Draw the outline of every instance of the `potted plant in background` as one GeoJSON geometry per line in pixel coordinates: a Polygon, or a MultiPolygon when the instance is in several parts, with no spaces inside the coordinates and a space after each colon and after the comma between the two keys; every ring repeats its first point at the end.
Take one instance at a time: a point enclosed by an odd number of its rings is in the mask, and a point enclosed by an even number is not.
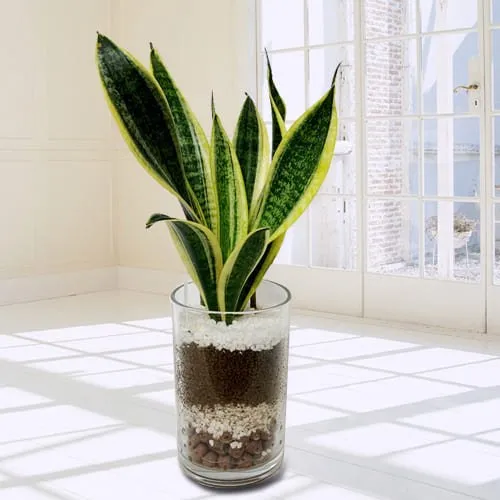
{"type": "MultiPolygon", "coordinates": [[[[476,221],[467,217],[463,214],[455,213],[453,217],[453,248],[456,250],[465,247],[465,257],[467,270],[469,267],[469,255],[468,244],[473,232],[477,225],[476,221]]],[[[434,243],[433,248],[432,265],[435,265],[436,261],[436,255],[438,231],[438,216],[429,216],[426,221],[426,233],[431,241],[434,243]]]]}
{"type": "Polygon", "coordinates": [[[210,142],[153,46],[150,53],[151,70],[147,70],[129,54],[104,35],[97,34],[97,65],[109,106],[128,145],[146,171],[180,201],[185,219],[153,214],[145,226],[164,221],[192,279],[191,283],[179,286],[172,294],[178,445],[178,456],[183,471],[202,484],[219,487],[251,484],[264,480],[279,471],[283,459],[287,377],[290,292],[284,287],[263,278],[278,253],[287,231],[306,209],[321,186],[333,158],[337,132],[337,117],[334,98],[336,71],[329,90],[286,131],[285,125],[286,107],[276,88],[268,58],[268,78],[272,116],[272,145],[270,149],[266,127],[252,99],[246,96],[232,142],[223,127],[212,100],[212,128],[210,142]]]}

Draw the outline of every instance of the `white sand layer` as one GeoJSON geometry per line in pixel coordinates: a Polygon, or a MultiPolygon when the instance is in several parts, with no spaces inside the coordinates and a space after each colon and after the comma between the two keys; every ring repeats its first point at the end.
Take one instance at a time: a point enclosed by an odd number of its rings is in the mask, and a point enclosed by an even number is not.
{"type": "Polygon", "coordinates": [[[245,405],[217,405],[209,407],[203,407],[196,405],[182,408],[182,415],[185,422],[193,427],[197,433],[206,432],[212,435],[217,439],[221,437],[225,432],[230,433],[233,439],[239,439],[258,431],[263,431],[271,433],[279,418],[282,407],[280,403],[272,405],[264,403],[255,406],[245,405]]]}

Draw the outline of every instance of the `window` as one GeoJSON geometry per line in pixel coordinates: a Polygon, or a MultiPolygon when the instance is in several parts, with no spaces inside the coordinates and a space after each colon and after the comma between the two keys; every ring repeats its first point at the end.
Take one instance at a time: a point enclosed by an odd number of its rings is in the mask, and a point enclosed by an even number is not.
{"type": "MultiPolygon", "coordinates": [[[[473,328],[481,330],[486,326],[486,300],[500,301],[500,294],[494,284],[500,284],[500,210],[496,203],[500,190],[499,146],[500,142],[500,91],[495,89],[499,80],[500,0],[259,0],[260,105],[269,124],[270,120],[263,50],[268,50],[278,87],[288,105],[290,121],[294,119],[326,91],[337,63],[343,62],[336,99],[340,120],[337,151],[327,180],[307,213],[291,230],[278,262],[293,266],[331,270],[332,280],[341,279],[335,271],[351,271],[362,276],[351,289],[362,298],[361,314],[379,315],[382,289],[401,306],[398,319],[419,321],[427,308],[447,297],[458,302],[475,317],[473,328]]],[[[442,304],[436,323],[443,323],[447,306],[442,304]]],[[[386,314],[396,308],[387,305],[386,314]]]]}
{"type": "MultiPolygon", "coordinates": [[[[262,48],[266,48],[269,54],[275,78],[287,105],[288,126],[328,89],[336,66],[341,60],[343,64],[338,80],[337,104],[340,120],[338,141],[335,159],[321,190],[310,208],[289,232],[278,259],[280,263],[351,270],[357,268],[357,223],[355,145],[356,141],[354,67],[354,35],[352,1],[335,2],[293,0],[285,2],[279,0],[261,1],[262,27],[262,48]],[[344,9],[342,17],[337,17],[338,9],[344,9]],[[283,11],[286,7],[286,23],[283,23],[283,11]],[[336,25],[332,26],[331,21],[337,19],[336,25]],[[346,19],[352,21],[346,23],[340,19],[346,19]]],[[[268,127],[271,121],[265,72],[261,70],[261,107],[268,127]]],[[[265,69],[265,59],[261,52],[261,66],[265,69]]]]}

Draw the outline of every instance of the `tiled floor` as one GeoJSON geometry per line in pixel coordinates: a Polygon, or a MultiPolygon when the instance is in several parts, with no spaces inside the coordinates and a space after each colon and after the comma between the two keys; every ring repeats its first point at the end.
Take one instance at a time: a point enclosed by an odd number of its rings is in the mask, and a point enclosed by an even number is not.
{"type": "MultiPolygon", "coordinates": [[[[286,466],[283,477],[267,486],[226,497],[349,500],[435,500],[500,499],[500,343],[484,337],[470,338],[412,331],[362,323],[303,316],[292,319],[286,466]]],[[[176,460],[171,324],[167,297],[122,291],[87,295],[0,308],[0,500],[92,499],[111,500],[203,499],[221,495],[193,484],[180,473],[176,460]]]]}

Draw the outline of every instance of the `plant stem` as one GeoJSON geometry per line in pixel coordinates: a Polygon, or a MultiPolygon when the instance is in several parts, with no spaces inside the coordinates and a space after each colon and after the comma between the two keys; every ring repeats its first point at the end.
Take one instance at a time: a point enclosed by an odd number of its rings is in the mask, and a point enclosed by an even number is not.
{"type": "Polygon", "coordinates": [[[250,301],[250,308],[256,309],[257,307],[257,305],[256,292],[251,296],[250,301]]]}

